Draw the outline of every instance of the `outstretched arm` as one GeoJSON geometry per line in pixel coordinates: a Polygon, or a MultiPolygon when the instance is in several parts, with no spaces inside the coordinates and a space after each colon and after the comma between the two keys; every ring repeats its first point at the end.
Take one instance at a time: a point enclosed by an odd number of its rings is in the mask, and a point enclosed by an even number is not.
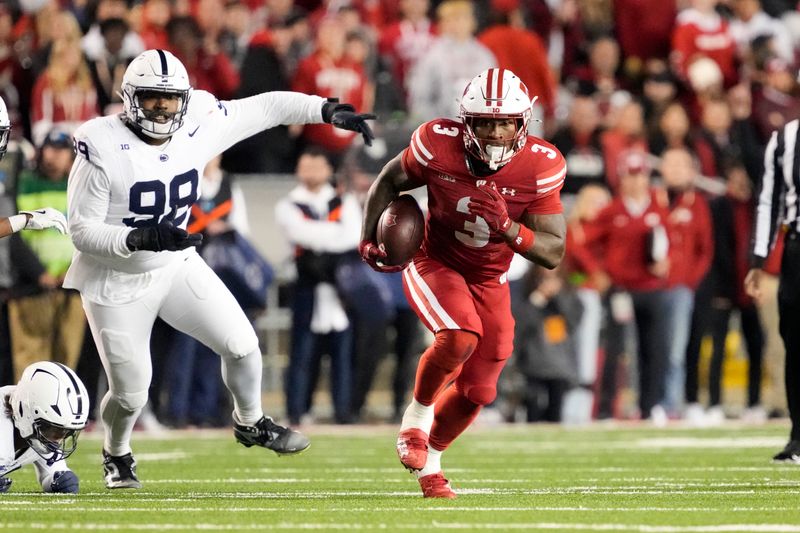
{"type": "Polygon", "coordinates": [[[285,91],[268,92],[241,99],[226,101],[218,101],[208,93],[198,91],[192,98],[197,101],[192,111],[201,128],[212,128],[216,131],[217,149],[222,152],[234,144],[259,132],[280,125],[329,123],[338,128],[357,132],[361,134],[366,144],[370,145],[374,136],[366,120],[374,120],[376,115],[356,113],[352,104],[333,102],[321,97],[297,92],[285,91]]]}

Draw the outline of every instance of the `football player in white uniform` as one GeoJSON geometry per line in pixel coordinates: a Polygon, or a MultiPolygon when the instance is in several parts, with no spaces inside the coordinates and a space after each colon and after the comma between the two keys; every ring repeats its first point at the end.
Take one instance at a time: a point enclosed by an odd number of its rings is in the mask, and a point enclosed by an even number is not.
{"type": "MultiPolygon", "coordinates": [[[[0,239],[23,229],[42,229],[53,227],[62,233],[67,231],[66,219],[62,213],[52,208],[46,208],[32,211],[23,211],[16,215],[8,217],[0,217],[0,239]]],[[[4,100],[0,97],[0,159],[1,161],[7,152],[11,128],[9,115],[4,100]]]]}
{"type": "Polygon", "coordinates": [[[38,480],[44,492],[53,493],[79,493],[79,478],[68,468],[65,460],[75,450],[79,433],[86,426],[90,406],[86,389],[75,373],[63,364],[52,362],[36,362],[25,368],[18,385],[0,387],[0,489],[0,493],[8,491],[13,481],[6,475],[32,462],[36,470],[38,480]]]}
{"type": "Polygon", "coordinates": [[[301,452],[309,446],[309,440],[300,433],[277,424],[263,414],[261,403],[262,358],[254,329],[230,292],[194,250],[202,236],[185,232],[190,209],[199,196],[200,175],[207,162],[232,145],[260,131],[282,124],[326,123],[361,133],[368,144],[374,136],[365,121],[375,116],[354,113],[352,105],[326,101],[323,97],[290,92],[272,92],[234,101],[219,101],[207,92],[192,90],[185,67],[171,52],[150,49],[137,57],[127,68],[122,81],[123,114],[89,120],[74,133],[77,155],[68,181],[68,223],[76,251],[63,287],[78,289],[110,385],[101,405],[101,418],[106,432],[103,452],[106,487],[111,488],[140,488],[130,443],[133,426],[147,400],[152,371],[149,343],[152,326],[157,316],[175,328],[199,340],[222,356],[222,376],[234,399],[233,425],[236,439],[245,446],[262,446],[283,455],[301,452]]]}

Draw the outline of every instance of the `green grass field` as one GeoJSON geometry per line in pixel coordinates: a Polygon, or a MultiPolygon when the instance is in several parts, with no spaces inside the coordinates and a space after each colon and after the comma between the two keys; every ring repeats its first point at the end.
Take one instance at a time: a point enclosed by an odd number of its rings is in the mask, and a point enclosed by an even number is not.
{"type": "Polygon", "coordinates": [[[135,433],[134,445],[144,489],[137,491],[106,491],[101,480],[99,432],[81,436],[81,444],[69,464],[80,475],[82,492],[78,497],[39,494],[31,466],[15,474],[11,492],[0,496],[0,529],[23,531],[207,531],[312,530],[473,530],[703,532],[800,532],[800,466],[771,465],[769,456],[785,444],[786,426],[728,427],[713,430],[655,429],[643,426],[601,426],[572,430],[543,426],[501,426],[470,429],[443,457],[443,467],[460,498],[450,501],[422,499],[415,479],[401,467],[394,454],[395,427],[312,427],[312,448],[298,457],[279,457],[270,452],[237,445],[229,432],[175,432],[159,438],[135,433]]]}

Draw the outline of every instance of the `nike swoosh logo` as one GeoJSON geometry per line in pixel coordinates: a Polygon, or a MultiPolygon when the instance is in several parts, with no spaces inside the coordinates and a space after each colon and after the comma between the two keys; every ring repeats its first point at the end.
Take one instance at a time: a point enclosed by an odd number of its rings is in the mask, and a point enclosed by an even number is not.
{"type": "Polygon", "coordinates": [[[36,213],[43,214],[43,215],[47,213],[46,212],[45,210],[39,210],[35,211],[36,213]]]}
{"type": "Polygon", "coordinates": [[[188,137],[193,137],[198,130],[199,128],[199,126],[197,126],[193,131],[188,134],[190,136],[188,137]]]}

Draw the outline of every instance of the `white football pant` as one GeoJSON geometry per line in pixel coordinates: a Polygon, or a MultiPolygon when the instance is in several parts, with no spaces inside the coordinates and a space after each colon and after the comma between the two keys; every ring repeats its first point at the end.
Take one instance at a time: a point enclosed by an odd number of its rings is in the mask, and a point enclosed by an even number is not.
{"type": "Polygon", "coordinates": [[[150,347],[151,330],[157,316],[176,329],[191,336],[222,356],[222,378],[233,396],[236,418],[243,424],[253,424],[261,418],[261,387],[262,361],[255,331],[237,301],[218,277],[197,254],[191,254],[169,275],[162,277],[139,300],[118,306],[101,305],[84,299],[83,304],[109,383],[109,390],[101,403],[101,417],[106,431],[105,448],[113,457],[131,453],[130,440],[134,424],[147,400],[152,374],[150,347]]]}

